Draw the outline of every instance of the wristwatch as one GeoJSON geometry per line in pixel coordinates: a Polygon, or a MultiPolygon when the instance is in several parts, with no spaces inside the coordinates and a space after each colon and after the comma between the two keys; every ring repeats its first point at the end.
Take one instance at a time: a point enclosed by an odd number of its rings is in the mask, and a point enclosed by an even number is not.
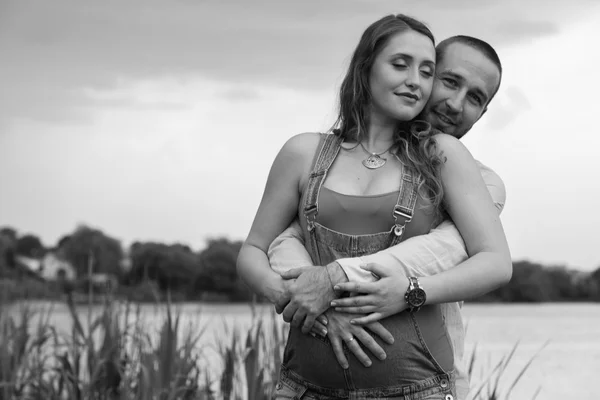
{"type": "Polygon", "coordinates": [[[423,306],[426,300],[426,293],[420,285],[418,279],[415,277],[409,277],[409,286],[405,294],[405,299],[411,312],[415,312],[419,311],[420,307],[423,306]]]}

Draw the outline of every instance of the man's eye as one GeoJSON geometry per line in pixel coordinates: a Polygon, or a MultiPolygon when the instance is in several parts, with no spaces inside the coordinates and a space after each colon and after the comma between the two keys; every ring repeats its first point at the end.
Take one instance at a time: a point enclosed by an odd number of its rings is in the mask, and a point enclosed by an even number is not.
{"type": "Polygon", "coordinates": [[[473,102],[474,102],[479,105],[480,104],[482,103],[480,98],[479,97],[479,96],[473,94],[469,96],[473,102]]]}

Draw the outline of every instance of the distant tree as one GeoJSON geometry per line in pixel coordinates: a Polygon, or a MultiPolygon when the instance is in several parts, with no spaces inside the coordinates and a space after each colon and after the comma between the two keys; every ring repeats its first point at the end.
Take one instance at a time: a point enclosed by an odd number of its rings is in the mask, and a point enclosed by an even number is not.
{"type": "Polygon", "coordinates": [[[157,283],[159,288],[164,291],[167,290],[189,292],[199,270],[199,264],[198,255],[192,252],[188,246],[179,244],[168,245],[160,243],[155,243],[151,242],[145,243],[135,242],[130,246],[129,253],[131,260],[131,268],[127,275],[126,282],[132,285],[136,285],[146,281],[153,281],[157,283]]]}
{"type": "Polygon", "coordinates": [[[89,263],[92,262],[92,272],[113,274],[119,277],[121,276],[120,264],[123,254],[123,252],[119,241],[106,235],[99,230],[84,226],[80,226],[70,235],[68,240],[64,240],[60,248],[65,257],[74,267],[79,277],[86,276],[88,272],[89,263]]]}
{"type": "Polygon", "coordinates": [[[206,249],[200,253],[200,260],[202,267],[201,271],[197,278],[195,285],[197,290],[209,290],[227,294],[233,299],[238,300],[243,300],[251,298],[250,292],[244,283],[239,279],[236,269],[236,261],[243,242],[237,241],[233,242],[223,238],[209,240],[206,249]]]}
{"type": "Polygon", "coordinates": [[[29,257],[41,257],[44,251],[44,247],[40,239],[36,236],[31,234],[27,234],[17,239],[16,244],[16,248],[15,250],[17,254],[29,257]]]}
{"type": "Polygon", "coordinates": [[[0,235],[9,238],[12,242],[16,242],[17,238],[17,230],[11,227],[3,227],[1,228],[0,229],[0,235]]]}
{"type": "Polygon", "coordinates": [[[513,276],[509,285],[512,289],[512,301],[525,302],[540,302],[551,301],[555,295],[555,289],[552,284],[549,274],[545,273],[542,266],[538,264],[526,261],[514,262],[513,276]]]}
{"type": "Polygon", "coordinates": [[[66,245],[71,238],[71,235],[63,235],[58,241],[56,247],[60,249],[61,248],[66,245]]]}
{"type": "Polygon", "coordinates": [[[594,279],[594,274],[588,274],[562,266],[547,266],[527,261],[514,261],[513,266],[513,275],[511,281],[502,287],[476,300],[483,301],[520,302],[580,301],[587,301],[600,300],[597,296],[600,288],[600,268],[598,274],[598,280],[594,279]]]}
{"type": "Polygon", "coordinates": [[[17,233],[15,229],[8,227],[4,227],[0,229],[0,274],[4,274],[7,269],[13,269],[15,266],[15,252],[17,236],[17,233]]]}
{"type": "Polygon", "coordinates": [[[590,274],[590,277],[588,285],[589,295],[590,299],[594,301],[600,301],[600,267],[597,268],[599,269],[597,269],[590,274]]]}

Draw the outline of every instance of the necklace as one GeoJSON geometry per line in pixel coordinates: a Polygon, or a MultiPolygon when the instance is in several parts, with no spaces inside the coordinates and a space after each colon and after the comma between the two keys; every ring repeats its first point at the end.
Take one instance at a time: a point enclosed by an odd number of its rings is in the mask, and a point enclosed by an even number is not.
{"type": "Polygon", "coordinates": [[[369,156],[361,162],[366,168],[371,169],[376,169],[380,168],[385,165],[387,159],[382,157],[381,156],[390,150],[394,145],[390,146],[389,148],[384,151],[380,153],[372,153],[368,151],[365,147],[361,141],[360,144],[363,149],[369,156]]]}

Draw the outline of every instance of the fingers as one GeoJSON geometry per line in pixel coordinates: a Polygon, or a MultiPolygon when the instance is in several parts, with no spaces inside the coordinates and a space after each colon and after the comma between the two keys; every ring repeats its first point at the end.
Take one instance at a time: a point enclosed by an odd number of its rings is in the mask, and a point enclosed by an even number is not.
{"type": "Polygon", "coordinates": [[[317,317],[317,321],[324,325],[326,325],[328,324],[328,320],[325,314],[321,314],[321,315],[317,317]]]}
{"type": "Polygon", "coordinates": [[[296,313],[298,307],[292,302],[289,302],[285,307],[282,314],[283,314],[283,318],[285,322],[291,323],[293,318],[296,313]]]}
{"type": "Polygon", "coordinates": [[[381,323],[377,322],[373,322],[366,326],[370,331],[378,335],[385,343],[389,344],[393,344],[394,342],[394,338],[392,335],[381,323]]]}
{"type": "Polygon", "coordinates": [[[323,337],[327,335],[327,329],[325,325],[318,321],[315,321],[315,323],[312,328],[311,331],[312,334],[323,336],[323,337]]]}
{"type": "MultiPolygon", "coordinates": [[[[274,304],[275,305],[275,309],[278,314],[281,314],[290,301],[290,296],[286,293],[278,298],[274,304]]],[[[284,285],[285,287],[285,282],[284,285]]]]}
{"type": "Polygon", "coordinates": [[[340,337],[334,336],[329,338],[332,345],[334,353],[338,362],[342,367],[342,368],[346,369],[350,366],[349,365],[348,361],[344,353],[340,337]]]}
{"type": "Polygon", "coordinates": [[[311,331],[311,330],[315,323],[316,317],[310,314],[307,314],[303,324],[302,325],[302,332],[305,334],[311,331]]]}
{"type": "Polygon", "coordinates": [[[278,314],[282,314],[285,308],[288,306],[289,302],[289,298],[282,301],[277,302],[275,305],[275,309],[278,314]]]}
{"type": "MultiPolygon", "coordinates": [[[[290,324],[294,327],[298,328],[302,327],[305,319],[307,315],[301,308],[298,308],[293,316],[291,321],[290,324]]],[[[305,332],[302,333],[308,333],[309,329],[305,332]]],[[[311,326],[312,328],[312,323],[311,326]]]]}
{"type": "Polygon", "coordinates": [[[353,336],[344,340],[348,348],[366,368],[372,366],[372,362],[365,352],[362,349],[358,343],[358,342],[353,336]]]}
{"type": "Polygon", "coordinates": [[[362,344],[365,347],[380,360],[385,360],[386,354],[382,347],[379,345],[367,331],[363,329],[361,333],[356,333],[356,337],[362,344]]]}
{"type": "Polygon", "coordinates": [[[358,295],[360,296],[355,296],[337,299],[334,300],[329,304],[333,307],[352,307],[371,306],[375,306],[375,297],[371,295],[358,295]]]}
{"type": "Polygon", "coordinates": [[[334,286],[334,291],[343,291],[361,293],[372,293],[376,290],[376,286],[374,286],[374,283],[368,282],[346,282],[342,283],[339,283],[334,286]]]}
{"type": "Polygon", "coordinates": [[[336,311],[343,313],[364,314],[371,313],[376,310],[376,306],[362,306],[360,307],[336,307],[335,310],[336,311]]]}
{"type": "Polygon", "coordinates": [[[387,267],[384,266],[380,264],[374,263],[368,263],[366,264],[361,264],[360,267],[362,269],[368,271],[377,278],[381,278],[390,276],[390,274],[387,267]]]}
{"type": "Polygon", "coordinates": [[[373,312],[367,316],[355,318],[351,321],[352,324],[357,325],[367,325],[371,323],[376,322],[384,318],[384,314],[377,312],[373,312]]]}

